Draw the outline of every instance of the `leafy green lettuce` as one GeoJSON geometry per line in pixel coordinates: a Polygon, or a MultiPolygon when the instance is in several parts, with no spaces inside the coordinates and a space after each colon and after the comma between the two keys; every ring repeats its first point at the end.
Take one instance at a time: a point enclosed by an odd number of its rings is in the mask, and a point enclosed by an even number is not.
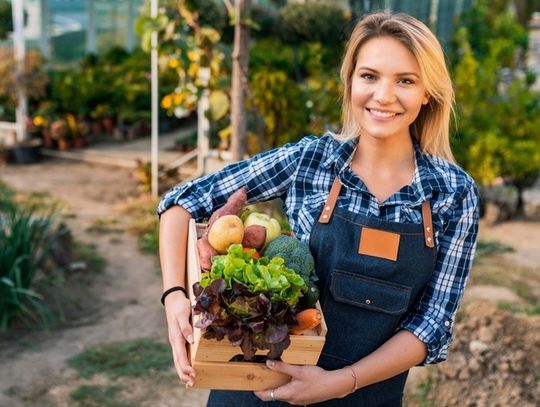
{"type": "Polygon", "coordinates": [[[204,338],[221,340],[226,336],[233,345],[240,346],[246,361],[252,360],[257,350],[268,349],[267,358],[279,358],[290,343],[289,328],[296,325],[296,306],[301,296],[308,290],[302,277],[293,270],[285,267],[283,259],[278,257],[256,259],[252,258],[254,250],[245,252],[240,244],[230,246],[227,255],[213,256],[211,270],[203,274],[201,280],[192,286],[196,299],[194,314],[201,316],[194,326],[205,330],[204,338]]]}
{"type": "Polygon", "coordinates": [[[290,306],[295,306],[301,297],[307,290],[307,286],[303,278],[293,270],[286,267],[283,258],[279,257],[255,259],[251,257],[254,251],[252,250],[244,252],[242,245],[234,244],[229,247],[226,255],[212,257],[212,267],[210,271],[202,274],[201,287],[206,287],[219,278],[225,280],[227,289],[231,289],[233,282],[245,284],[251,292],[258,293],[271,292],[271,298],[272,302],[286,301],[290,306]]]}

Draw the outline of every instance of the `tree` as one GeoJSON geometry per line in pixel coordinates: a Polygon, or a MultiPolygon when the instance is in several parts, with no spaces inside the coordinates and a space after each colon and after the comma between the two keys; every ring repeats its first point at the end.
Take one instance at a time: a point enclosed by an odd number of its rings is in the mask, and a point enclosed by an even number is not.
{"type": "Polygon", "coordinates": [[[247,131],[247,119],[246,96],[247,88],[249,85],[248,78],[248,74],[250,30],[249,24],[250,18],[251,0],[236,0],[233,14],[235,27],[234,44],[232,59],[233,63],[232,72],[231,107],[231,118],[232,132],[231,147],[234,161],[243,160],[246,149],[247,131]]]}
{"type": "Polygon", "coordinates": [[[522,64],[519,59],[524,57],[523,47],[526,42],[526,31],[509,12],[494,14],[485,0],[479,0],[476,6],[464,16],[465,26],[456,31],[454,44],[453,67],[453,75],[456,86],[457,114],[457,123],[453,145],[458,161],[480,184],[488,186],[498,177],[502,176],[514,184],[521,193],[537,176],[540,165],[540,96],[530,89],[533,79],[531,75],[522,72],[519,68],[522,64]],[[488,37],[481,33],[489,33],[488,37]]]}
{"type": "Polygon", "coordinates": [[[4,0],[0,0],[0,40],[6,40],[8,33],[12,32],[13,30],[12,13],[11,2],[4,0]]]}

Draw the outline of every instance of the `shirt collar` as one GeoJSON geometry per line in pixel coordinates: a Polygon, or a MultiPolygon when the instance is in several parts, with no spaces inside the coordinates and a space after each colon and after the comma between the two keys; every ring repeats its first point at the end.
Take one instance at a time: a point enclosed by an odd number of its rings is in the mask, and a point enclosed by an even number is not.
{"type": "MultiPolygon", "coordinates": [[[[412,182],[404,191],[405,195],[401,194],[396,194],[401,196],[401,202],[405,199],[409,200],[412,205],[418,205],[427,199],[432,197],[434,191],[441,193],[452,193],[456,190],[449,184],[448,175],[438,163],[440,159],[422,151],[417,140],[413,136],[413,143],[415,154],[415,161],[416,167],[412,182]]],[[[333,166],[335,175],[342,173],[349,166],[358,143],[358,138],[340,143],[329,156],[322,162],[321,167],[327,169],[333,166]]],[[[397,197],[386,201],[385,204],[391,204],[397,197]]]]}
{"type": "Polygon", "coordinates": [[[413,206],[419,205],[432,197],[434,192],[441,193],[452,193],[456,190],[449,184],[449,178],[447,172],[437,162],[441,159],[431,155],[422,151],[417,140],[413,137],[413,144],[415,152],[415,161],[416,167],[412,182],[406,189],[405,193],[413,206]]]}

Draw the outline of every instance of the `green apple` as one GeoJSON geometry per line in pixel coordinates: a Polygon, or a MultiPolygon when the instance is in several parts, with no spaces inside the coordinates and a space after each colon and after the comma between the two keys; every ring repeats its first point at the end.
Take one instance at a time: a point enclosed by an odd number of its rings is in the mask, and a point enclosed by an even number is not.
{"type": "Polygon", "coordinates": [[[244,228],[253,225],[258,225],[262,226],[266,228],[266,235],[265,246],[271,241],[281,235],[281,228],[280,224],[278,220],[266,214],[258,212],[252,212],[244,219],[244,228]]]}

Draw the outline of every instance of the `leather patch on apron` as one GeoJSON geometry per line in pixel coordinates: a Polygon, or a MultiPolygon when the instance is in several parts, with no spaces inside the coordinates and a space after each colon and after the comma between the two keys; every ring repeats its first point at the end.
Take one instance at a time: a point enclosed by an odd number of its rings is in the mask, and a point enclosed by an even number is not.
{"type": "Polygon", "coordinates": [[[398,253],[400,238],[399,234],[366,227],[362,227],[359,247],[358,252],[365,255],[396,261],[398,253]]]}

